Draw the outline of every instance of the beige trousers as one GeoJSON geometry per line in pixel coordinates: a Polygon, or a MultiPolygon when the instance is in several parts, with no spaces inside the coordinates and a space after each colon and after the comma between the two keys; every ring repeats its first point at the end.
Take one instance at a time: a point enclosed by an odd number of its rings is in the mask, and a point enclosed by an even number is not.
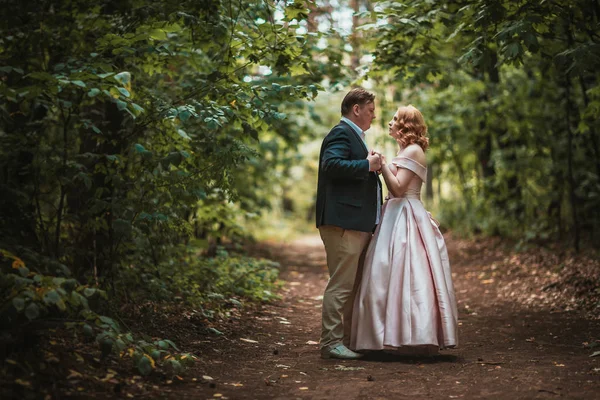
{"type": "Polygon", "coordinates": [[[327,225],[319,228],[321,238],[326,251],[328,268],[330,277],[323,296],[322,313],[322,330],[320,342],[320,348],[330,347],[339,343],[349,344],[351,327],[352,310],[355,296],[362,274],[362,265],[367,246],[372,235],[371,233],[344,229],[339,227],[327,225]]]}

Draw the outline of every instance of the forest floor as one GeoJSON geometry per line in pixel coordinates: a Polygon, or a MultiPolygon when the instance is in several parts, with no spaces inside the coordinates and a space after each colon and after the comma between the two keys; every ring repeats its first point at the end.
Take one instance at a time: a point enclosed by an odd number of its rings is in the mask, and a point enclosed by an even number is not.
{"type": "Polygon", "coordinates": [[[464,240],[446,234],[459,308],[459,347],[431,357],[394,356],[382,354],[354,361],[320,359],[318,347],[322,294],[328,278],[323,247],[318,235],[303,237],[291,243],[258,243],[251,251],[253,255],[272,259],[281,263],[281,300],[251,309],[245,309],[214,325],[222,335],[207,334],[207,327],[185,312],[140,319],[137,327],[146,331],[153,327],[158,334],[172,339],[185,351],[199,356],[196,364],[181,378],[142,378],[118,369],[109,378],[91,385],[71,379],[70,383],[56,383],[44,398],[117,398],[204,399],[464,399],[600,399],[600,357],[589,357],[600,348],[599,292],[597,288],[598,259],[561,254],[561,249],[543,248],[517,253],[511,247],[496,239],[464,240]]]}

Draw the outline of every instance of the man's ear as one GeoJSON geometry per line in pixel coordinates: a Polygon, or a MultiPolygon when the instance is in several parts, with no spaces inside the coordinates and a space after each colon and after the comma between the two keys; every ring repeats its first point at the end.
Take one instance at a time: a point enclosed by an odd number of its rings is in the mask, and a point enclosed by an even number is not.
{"type": "Polygon", "coordinates": [[[358,116],[359,114],[360,105],[358,104],[354,104],[352,108],[352,110],[355,116],[358,116]]]}

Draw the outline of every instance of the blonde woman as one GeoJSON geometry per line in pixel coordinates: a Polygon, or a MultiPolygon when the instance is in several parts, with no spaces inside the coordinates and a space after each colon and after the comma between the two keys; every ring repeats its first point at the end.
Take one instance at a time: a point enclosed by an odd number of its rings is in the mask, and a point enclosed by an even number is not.
{"type": "Polygon", "coordinates": [[[425,152],[428,147],[427,128],[423,117],[419,110],[411,105],[399,108],[389,123],[389,135],[398,143],[399,151],[388,166],[383,156],[381,173],[390,193],[383,207],[382,218],[367,249],[361,283],[354,301],[350,347],[355,351],[370,350],[393,350],[411,354],[434,354],[440,349],[455,347],[458,343],[457,336],[457,308],[449,261],[445,241],[436,223],[420,201],[420,192],[427,173],[425,152]]]}

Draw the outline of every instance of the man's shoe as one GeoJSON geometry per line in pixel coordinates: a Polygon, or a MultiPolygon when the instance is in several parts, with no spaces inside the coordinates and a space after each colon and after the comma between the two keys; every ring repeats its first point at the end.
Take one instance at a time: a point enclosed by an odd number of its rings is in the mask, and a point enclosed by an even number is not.
{"type": "Polygon", "coordinates": [[[332,358],[343,359],[359,359],[363,357],[363,355],[352,351],[342,344],[339,344],[321,349],[321,358],[326,359],[332,358]]]}

